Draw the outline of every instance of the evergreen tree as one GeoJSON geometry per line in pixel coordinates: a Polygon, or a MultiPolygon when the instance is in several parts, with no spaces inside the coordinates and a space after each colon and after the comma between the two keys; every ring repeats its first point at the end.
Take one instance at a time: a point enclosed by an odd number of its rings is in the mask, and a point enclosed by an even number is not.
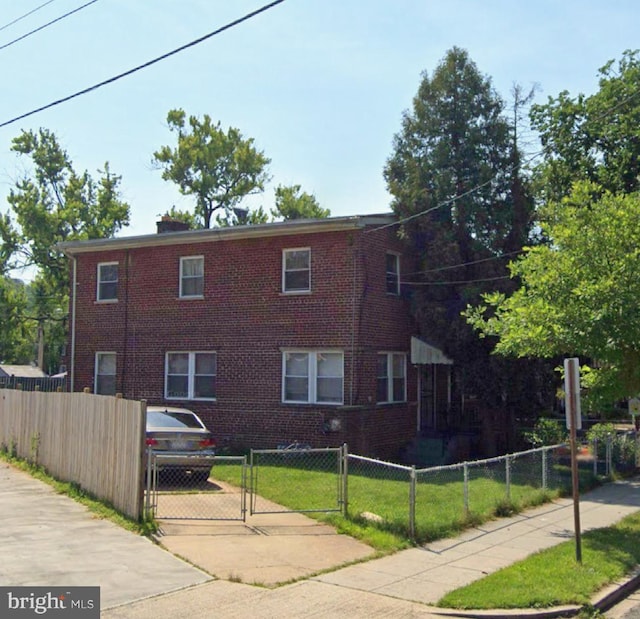
{"type": "Polygon", "coordinates": [[[401,130],[394,138],[393,151],[383,172],[393,198],[392,208],[403,221],[401,232],[415,251],[420,263],[420,272],[412,276],[408,286],[413,292],[413,308],[420,332],[431,343],[442,349],[455,363],[457,402],[465,395],[477,396],[486,415],[501,411],[503,419],[516,411],[540,412],[543,405],[531,394],[539,391],[547,369],[537,367],[534,372],[528,364],[491,356],[492,342],[478,338],[461,315],[467,304],[480,298],[481,293],[493,290],[505,290],[514,285],[507,278],[507,262],[522,246],[529,234],[533,207],[526,178],[522,174],[515,127],[507,120],[503,101],[464,50],[453,47],[430,76],[425,71],[411,110],[404,113],[401,130]]]}

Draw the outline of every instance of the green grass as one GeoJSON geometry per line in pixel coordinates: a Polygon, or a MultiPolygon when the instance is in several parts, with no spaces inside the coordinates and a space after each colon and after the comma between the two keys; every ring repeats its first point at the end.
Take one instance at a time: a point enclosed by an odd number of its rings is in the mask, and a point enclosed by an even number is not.
{"type": "Polygon", "coordinates": [[[459,609],[530,608],[542,608],[566,604],[589,605],[591,597],[600,589],[626,575],[640,563],[640,512],[625,518],[616,525],[586,532],[582,537],[582,564],[576,561],[575,541],[566,542],[535,554],[521,561],[444,596],[439,602],[439,606],[459,609]]]}
{"type": "Polygon", "coordinates": [[[111,505],[95,498],[75,483],[60,481],[49,475],[44,468],[17,457],[4,450],[0,450],[0,460],[4,461],[17,469],[27,472],[33,477],[51,486],[56,493],[65,495],[83,505],[97,518],[106,519],[129,531],[142,535],[148,536],[158,531],[158,523],[151,519],[137,521],[121,513],[111,505]]]}
{"type": "MultiPolygon", "coordinates": [[[[264,460],[254,470],[255,511],[262,511],[261,503],[265,498],[295,511],[310,511],[309,515],[332,524],[341,531],[368,543],[380,551],[387,552],[453,535],[469,527],[497,517],[507,516],[554,499],[562,493],[570,476],[565,468],[556,466],[550,474],[553,490],[543,490],[535,485],[540,482],[527,474],[533,467],[521,466],[512,473],[510,497],[506,497],[504,476],[500,470],[474,470],[469,480],[469,512],[465,512],[462,468],[442,470],[435,474],[419,474],[416,490],[415,537],[411,537],[409,529],[410,485],[408,471],[381,467],[349,465],[347,519],[339,513],[337,472],[307,460],[264,460]],[[380,522],[372,522],[361,516],[365,511],[380,517],[380,522]]],[[[239,485],[238,466],[216,464],[212,473],[213,477],[231,484],[239,485]]],[[[583,474],[584,488],[595,481],[586,470],[583,474]]]]}

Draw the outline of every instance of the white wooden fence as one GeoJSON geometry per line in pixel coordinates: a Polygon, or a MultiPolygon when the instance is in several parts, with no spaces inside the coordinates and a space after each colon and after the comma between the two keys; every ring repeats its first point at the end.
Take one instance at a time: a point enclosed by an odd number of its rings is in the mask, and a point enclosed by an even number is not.
{"type": "Polygon", "coordinates": [[[0,389],[0,447],[45,468],[50,475],[62,481],[74,482],[93,496],[110,503],[119,511],[136,520],[142,515],[146,403],[86,393],[50,393],[0,389]]]}

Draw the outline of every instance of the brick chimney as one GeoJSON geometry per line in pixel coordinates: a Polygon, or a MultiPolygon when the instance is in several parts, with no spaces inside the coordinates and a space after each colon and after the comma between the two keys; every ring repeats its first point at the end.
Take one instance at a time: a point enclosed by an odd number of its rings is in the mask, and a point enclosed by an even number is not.
{"type": "Polygon", "coordinates": [[[191,229],[188,223],[174,219],[167,215],[161,216],[161,220],[157,222],[157,233],[159,234],[171,232],[185,231],[191,229]]]}

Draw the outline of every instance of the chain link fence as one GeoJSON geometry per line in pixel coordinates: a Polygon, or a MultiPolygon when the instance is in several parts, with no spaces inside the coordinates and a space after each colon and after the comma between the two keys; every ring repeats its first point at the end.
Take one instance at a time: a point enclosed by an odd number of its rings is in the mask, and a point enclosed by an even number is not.
{"type": "Polygon", "coordinates": [[[246,492],[247,458],[243,456],[199,456],[200,465],[205,460],[208,464],[208,468],[194,470],[184,465],[184,456],[173,454],[165,454],[149,450],[147,454],[146,487],[146,513],[151,514],[158,519],[169,519],[192,520],[196,519],[217,520],[246,520],[246,492]],[[232,469],[231,482],[220,482],[210,476],[216,465],[224,464],[227,470],[232,469]]]}
{"type": "Polygon", "coordinates": [[[270,450],[250,450],[250,485],[251,491],[250,514],[258,514],[292,512],[338,512],[342,510],[345,478],[343,466],[345,461],[343,448],[331,448],[313,449],[303,445],[294,445],[293,447],[270,450]]]}
{"type": "MultiPolygon", "coordinates": [[[[211,457],[212,470],[201,478],[176,467],[170,456],[150,453],[147,475],[147,509],[159,519],[244,519],[248,507],[250,514],[271,514],[287,512],[338,512],[352,519],[369,522],[374,526],[424,542],[496,516],[508,515],[526,506],[539,504],[557,495],[571,493],[571,449],[565,444],[538,448],[494,458],[421,469],[349,454],[346,447],[318,449],[296,444],[287,448],[268,450],[252,450],[249,457],[219,456],[211,457]]],[[[599,480],[634,471],[640,464],[640,451],[637,433],[608,436],[578,448],[577,459],[579,479],[588,486],[599,480]]]]}
{"type": "MultiPolygon", "coordinates": [[[[420,541],[440,538],[446,532],[462,528],[495,516],[509,515],[524,506],[539,504],[557,493],[566,494],[571,491],[571,454],[569,446],[565,444],[539,448],[489,459],[419,469],[371,459],[351,454],[347,455],[345,495],[345,513],[354,518],[367,520],[384,529],[400,532],[420,541]]],[[[577,460],[579,479],[590,484],[595,480],[633,471],[640,465],[640,446],[636,432],[623,435],[612,435],[603,440],[579,447],[577,460]]]]}

